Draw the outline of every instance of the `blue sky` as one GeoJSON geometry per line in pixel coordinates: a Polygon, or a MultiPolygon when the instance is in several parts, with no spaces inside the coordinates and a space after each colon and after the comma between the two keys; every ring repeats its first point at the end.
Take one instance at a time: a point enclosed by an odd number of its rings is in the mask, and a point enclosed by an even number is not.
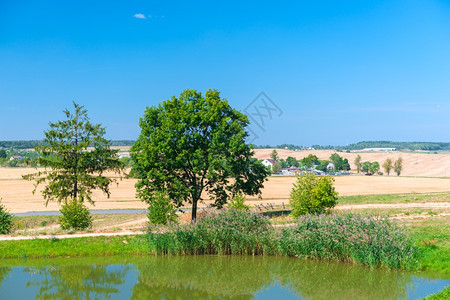
{"type": "Polygon", "coordinates": [[[322,144],[343,145],[364,140],[425,141],[450,141],[450,1],[229,1],[218,3],[211,1],[20,1],[0,0],[0,140],[42,139],[49,122],[64,119],[63,109],[70,108],[73,100],[87,108],[92,121],[106,125],[109,139],[135,139],[139,133],[138,121],[147,106],[152,106],[188,88],[203,91],[209,88],[217,88],[232,106],[244,111],[260,93],[264,91],[280,111],[265,120],[263,128],[251,124],[257,138],[254,144],[273,144],[290,143],[302,145],[322,144]]]}

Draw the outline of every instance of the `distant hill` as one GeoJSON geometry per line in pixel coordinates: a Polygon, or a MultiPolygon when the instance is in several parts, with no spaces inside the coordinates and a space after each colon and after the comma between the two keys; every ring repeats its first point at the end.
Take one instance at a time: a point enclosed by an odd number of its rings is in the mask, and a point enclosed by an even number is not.
{"type": "MultiPolygon", "coordinates": [[[[31,149],[35,147],[43,144],[43,141],[39,140],[20,140],[16,141],[0,141],[0,147],[3,148],[24,149],[31,149]]],[[[130,146],[135,142],[132,140],[114,140],[116,141],[111,141],[111,146],[130,146]]]]}
{"type": "MultiPolygon", "coordinates": [[[[342,149],[340,150],[361,150],[367,148],[396,148],[399,150],[417,150],[432,151],[445,150],[450,151],[450,143],[446,142],[403,142],[381,141],[364,141],[346,146],[331,146],[313,145],[310,147],[316,150],[342,149]]],[[[272,148],[294,150],[303,150],[311,148],[297,145],[289,144],[282,144],[274,146],[266,145],[255,145],[255,149],[268,149],[272,148]]]]}
{"type": "MultiPolygon", "coordinates": [[[[450,151],[450,142],[404,142],[382,141],[364,141],[346,146],[330,146],[313,145],[309,147],[291,144],[283,144],[274,146],[268,145],[255,145],[255,149],[267,149],[272,148],[294,150],[299,150],[301,149],[306,150],[312,148],[319,150],[333,149],[350,150],[361,150],[367,148],[396,148],[399,150],[406,149],[413,150],[436,151],[444,151],[442,150],[450,151]]],[[[41,140],[20,140],[16,141],[0,141],[0,148],[26,149],[30,149],[43,143],[41,140]]],[[[135,142],[132,140],[111,140],[111,146],[131,146],[135,142]]]]}
{"type": "Polygon", "coordinates": [[[400,150],[404,149],[413,150],[437,151],[440,150],[450,150],[450,143],[438,142],[403,142],[381,141],[363,141],[358,143],[347,145],[349,146],[339,147],[346,150],[359,150],[367,148],[396,148],[400,150]]]}

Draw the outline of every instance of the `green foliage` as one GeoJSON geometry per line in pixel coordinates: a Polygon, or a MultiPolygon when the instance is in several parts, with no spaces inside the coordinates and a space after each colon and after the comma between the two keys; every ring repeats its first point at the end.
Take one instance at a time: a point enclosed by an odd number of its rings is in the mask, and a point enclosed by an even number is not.
{"type": "Polygon", "coordinates": [[[306,215],[299,218],[296,225],[283,230],[279,239],[282,253],[286,255],[324,260],[337,260],[378,267],[383,266],[390,268],[417,268],[417,252],[405,230],[389,218],[354,214],[333,214],[331,215],[306,215]]]}
{"type": "Polygon", "coordinates": [[[149,245],[153,252],[160,254],[259,254],[270,254],[276,252],[276,247],[274,235],[274,231],[268,220],[258,214],[246,211],[228,210],[217,214],[213,214],[203,217],[195,223],[189,225],[174,227],[171,231],[162,233],[148,233],[149,245]]]}
{"type": "Polygon", "coordinates": [[[343,158],[338,154],[337,153],[333,153],[330,157],[330,159],[334,165],[336,171],[348,171],[350,170],[350,166],[348,160],[343,158]]]}
{"type": "Polygon", "coordinates": [[[85,200],[91,203],[95,202],[91,198],[92,190],[100,189],[110,197],[109,184],[115,180],[102,175],[104,171],[110,170],[120,173],[123,167],[122,163],[116,158],[117,150],[110,149],[108,140],[104,139],[105,129],[99,124],[91,124],[83,106],[74,103],[74,112],[65,109],[66,120],[55,123],[50,123],[50,130],[46,131],[42,145],[35,147],[36,152],[41,155],[38,160],[38,164],[46,168],[45,170],[23,176],[27,180],[35,180],[35,188],[33,194],[39,184],[46,183],[42,193],[47,205],[49,200],[56,200],[59,204],[75,199],[81,202],[85,200]],[[93,146],[93,150],[87,148],[93,146]]]}
{"type": "Polygon", "coordinates": [[[7,154],[5,150],[4,149],[0,149],[0,158],[6,158],[7,156],[7,154]]]}
{"type": "Polygon", "coordinates": [[[249,206],[245,204],[245,196],[243,193],[239,193],[235,195],[230,199],[229,207],[235,210],[243,210],[247,211],[251,208],[249,206]]]}
{"type": "Polygon", "coordinates": [[[63,215],[59,217],[59,223],[62,229],[67,230],[71,229],[82,230],[87,229],[92,227],[92,216],[91,216],[88,208],[81,202],[75,200],[71,200],[62,205],[60,211],[63,215]]]}
{"type": "Polygon", "coordinates": [[[172,223],[177,221],[176,209],[172,202],[166,193],[161,191],[156,191],[153,196],[148,198],[149,207],[148,208],[148,217],[151,223],[159,225],[165,225],[169,223],[172,223]]]}
{"type": "Polygon", "coordinates": [[[302,167],[303,166],[307,168],[310,168],[314,166],[319,164],[319,160],[318,157],[312,154],[310,154],[302,159],[301,160],[302,167]]]}
{"type": "Polygon", "coordinates": [[[397,175],[398,177],[401,174],[403,166],[403,161],[402,157],[398,157],[398,158],[394,163],[394,171],[397,175]]]}
{"type": "Polygon", "coordinates": [[[391,158],[387,158],[383,164],[383,168],[387,174],[388,175],[389,175],[391,170],[392,170],[393,166],[393,163],[391,158]]]}
{"type": "Polygon", "coordinates": [[[321,170],[319,171],[328,172],[327,167],[330,162],[331,161],[325,160],[319,160],[318,163],[317,167],[316,165],[316,170],[321,170]]]}
{"type": "Polygon", "coordinates": [[[362,168],[361,158],[362,157],[358,154],[355,159],[354,162],[354,163],[356,167],[357,173],[360,173],[362,168]]]}
{"type": "Polygon", "coordinates": [[[148,247],[147,238],[143,235],[138,235],[134,236],[121,236],[99,237],[88,237],[60,239],[38,239],[26,240],[2,241],[1,246],[0,258],[18,258],[22,259],[23,257],[32,258],[64,257],[87,256],[117,255],[136,254],[142,254],[149,253],[150,249],[148,247]]]}
{"type": "Polygon", "coordinates": [[[380,167],[379,163],[377,161],[373,162],[366,161],[362,163],[361,171],[369,175],[375,174],[379,171],[380,167]]]}
{"type": "Polygon", "coordinates": [[[288,167],[298,167],[299,165],[299,163],[296,158],[290,156],[288,157],[287,158],[285,162],[285,166],[288,167]]]}
{"type": "Polygon", "coordinates": [[[9,233],[12,227],[12,216],[1,203],[1,197],[0,199],[0,234],[5,234],[9,233]]]}
{"type": "Polygon", "coordinates": [[[281,172],[282,168],[282,167],[280,163],[276,163],[272,165],[272,172],[273,174],[277,174],[281,172]]]}
{"type": "Polygon", "coordinates": [[[278,160],[279,162],[279,158],[278,153],[276,149],[274,149],[271,153],[270,158],[277,162],[278,160]]]}
{"type": "Polygon", "coordinates": [[[338,194],[333,185],[334,179],[331,177],[319,177],[312,173],[308,173],[308,174],[297,176],[297,182],[295,183],[290,195],[290,204],[292,207],[292,212],[293,216],[297,216],[309,213],[318,214],[325,212],[326,209],[333,208],[337,203],[338,194]]]}
{"type": "Polygon", "coordinates": [[[403,142],[381,141],[364,141],[353,144],[343,147],[344,149],[355,150],[359,150],[367,148],[393,148],[400,149],[421,150],[433,151],[436,150],[450,150],[450,143],[446,142],[433,143],[431,142],[403,142]]]}
{"type": "Polygon", "coordinates": [[[230,196],[240,191],[248,195],[259,194],[268,173],[267,169],[259,161],[252,159],[253,153],[252,148],[244,142],[248,135],[245,129],[249,122],[246,116],[230,106],[227,100],[220,97],[219,91],[209,89],[204,95],[194,90],[185,90],[179,96],[163,102],[156,107],[150,107],[146,109],[144,115],[140,120],[141,133],[132,148],[132,157],[135,163],[134,169],[139,179],[136,185],[138,197],[146,203],[155,191],[166,191],[177,208],[184,202],[192,203],[192,220],[196,219],[197,205],[204,191],[214,200],[214,205],[220,208],[227,202],[230,196]]]}

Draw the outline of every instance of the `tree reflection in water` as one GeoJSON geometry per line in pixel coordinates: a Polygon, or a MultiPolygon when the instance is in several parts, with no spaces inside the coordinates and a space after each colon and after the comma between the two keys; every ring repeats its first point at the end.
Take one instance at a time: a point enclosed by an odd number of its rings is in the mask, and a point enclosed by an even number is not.
{"type": "Polygon", "coordinates": [[[120,265],[113,268],[108,268],[104,265],[78,265],[54,265],[39,267],[29,267],[24,269],[24,272],[29,273],[43,275],[44,279],[39,278],[27,283],[27,286],[39,286],[39,292],[35,298],[40,299],[109,299],[112,294],[118,294],[120,285],[124,283],[124,278],[130,267],[126,265],[120,265]]]}
{"type": "Polygon", "coordinates": [[[134,265],[140,270],[139,281],[133,289],[133,299],[172,299],[177,297],[186,298],[216,298],[250,299],[258,292],[279,282],[284,287],[294,292],[300,297],[324,299],[355,299],[404,298],[407,294],[407,290],[411,285],[411,276],[400,272],[372,269],[345,264],[321,262],[321,263],[291,258],[277,257],[216,256],[190,256],[186,257],[150,257],[134,265]]]}
{"type": "MultiPolygon", "coordinates": [[[[365,299],[406,298],[408,290],[415,289],[412,285],[413,273],[368,268],[341,263],[317,262],[285,257],[239,256],[178,256],[104,257],[16,261],[3,261],[5,267],[0,267],[0,282],[8,276],[7,281],[15,279],[14,273],[18,269],[9,267],[13,265],[25,265],[24,272],[35,274],[26,286],[38,287],[35,299],[94,299],[123,298],[124,293],[133,299],[196,299],[203,298],[250,299],[266,288],[271,297],[277,297],[276,293],[280,289],[269,289],[274,285],[278,285],[300,297],[319,299],[365,299]]],[[[17,280],[23,281],[23,277],[17,276],[17,280]]]]}
{"type": "Polygon", "coordinates": [[[1,288],[2,281],[11,273],[12,269],[9,267],[0,267],[0,286],[1,288]]]}

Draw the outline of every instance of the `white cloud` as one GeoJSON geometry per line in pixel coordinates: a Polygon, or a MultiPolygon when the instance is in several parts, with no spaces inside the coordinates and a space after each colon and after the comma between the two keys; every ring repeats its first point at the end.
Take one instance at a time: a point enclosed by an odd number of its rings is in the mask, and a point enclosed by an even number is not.
{"type": "Polygon", "coordinates": [[[146,19],[146,16],[144,14],[138,13],[136,15],[135,13],[133,17],[139,19],[146,19]]]}

